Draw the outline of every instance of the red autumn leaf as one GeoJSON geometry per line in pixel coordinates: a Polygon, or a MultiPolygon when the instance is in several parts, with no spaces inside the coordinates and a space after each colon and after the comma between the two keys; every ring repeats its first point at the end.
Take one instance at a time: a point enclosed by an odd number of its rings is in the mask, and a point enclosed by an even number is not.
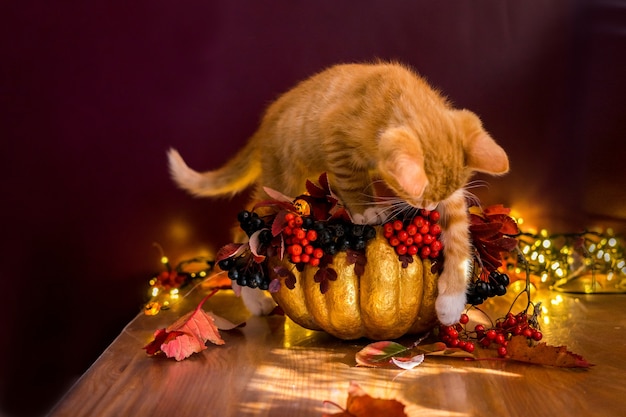
{"type": "Polygon", "coordinates": [[[325,280],[335,281],[337,278],[337,273],[334,269],[327,267],[323,268],[319,268],[317,272],[315,273],[314,277],[314,281],[319,283],[325,280]]]}
{"type": "Polygon", "coordinates": [[[338,201],[333,200],[329,197],[325,197],[321,198],[310,195],[302,195],[297,198],[306,201],[309,205],[310,209],[310,213],[315,220],[324,221],[328,220],[331,216],[334,209],[338,201]]]}
{"type": "Polygon", "coordinates": [[[306,181],[306,188],[309,195],[315,198],[324,199],[329,198],[335,198],[330,188],[327,175],[324,171],[318,178],[319,186],[315,184],[309,180],[306,181]]]}
{"type": "Polygon", "coordinates": [[[225,343],[219,334],[214,318],[203,310],[202,306],[207,299],[218,291],[215,290],[203,299],[194,310],[179,318],[175,323],[164,329],[157,330],[154,335],[154,340],[144,347],[149,354],[155,354],[162,351],[167,357],[174,358],[178,361],[182,360],[194,353],[200,352],[207,348],[205,343],[209,341],[215,344],[220,345],[225,343]]]}
{"type": "Polygon", "coordinates": [[[480,265],[487,274],[497,269],[502,265],[501,258],[502,253],[511,251],[517,246],[518,242],[513,236],[519,233],[518,225],[512,218],[508,216],[509,210],[500,205],[496,205],[487,208],[478,215],[475,211],[470,213],[470,225],[469,229],[471,236],[472,244],[476,250],[476,257],[480,265]]]}
{"type": "Polygon", "coordinates": [[[264,190],[267,195],[271,197],[274,203],[279,202],[285,203],[290,205],[292,210],[293,209],[293,205],[292,203],[294,199],[293,197],[287,196],[284,194],[276,190],[272,189],[268,187],[263,187],[264,190]]]}
{"type": "Polygon", "coordinates": [[[492,271],[496,269],[502,265],[499,255],[500,251],[493,248],[484,242],[480,241],[473,243],[478,252],[482,266],[490,271],[492,271]]]}
{"type": "MultiPolygon", "coordinates": [[[[284,282],[288,289],[294,289],[296,282],[296,278],[292,271],[288,269],[281,265],[273,267],[274,272],[281,278],[285,278],[284,282]]],[[[278,292],[280,288],[280,282],[278,279],[274,279],[271,284],[270,292],[278,292]]]]}
{"type": "Polygon", "coordinates": [[[579,355],[568,351],[566,346],[551,346],[543,342],[536,345],[529,345],[526,337],[522,336],[513,336],[507,346],[507,358],[517,361],[529,363],[559,367],[569,367],[586,368],[594,366],[579,355]]]}
{"type": "Polygon", "coordinates": [[[510,208],[506,208],[501,204],[495,204],[497,205],[492,205],[487,207],[483,209],[484,214],[487,215],[499,214],[503,214],[508,216],[510,213],[510,208]]]}
{"type": "Polygon", "coordinates": [[[502,227],[502,223],[498,222],[488,222],[490,223],[485,223],[471,224],[469,229],[474,239],[489,239],[499,234],[502,227]]]}
{"type": "Polygon", "coordinates": [[[519,229],[517,224],[514,219],[509,216],[505,214],[491,214],[493,215],[486,215],[490,222],[494,222],[501,223],[500,233],[507,235],[515,235],[519,234],[519,229]]]}
{"type": "Polygon", "coordinates": [[[281,234],[281,233],[284,229],[287,223],[286,218],[287,213],[291,213],[289,212],[291,211],[283,210],[277,213],[273,221],[271,226],[272,230],[271,231],[273,236],[277,236],[281,234]]]}
{"type": "Polygon", "coordinates": [[[349,248],[346,252],[346,260],[349,265],[354,264],[354,271],[356,276],[360,277],[364,274],[365,270],[365,266],[367,263],[367,259],[364,252],[360,251],[356,251],[349,248]]]}
{"type": "Polygon", "coordinates": [[[271,200],[259,201],[252,208],[252,212],[258,208],[263,207],[270,207],[285,210],[291,211],[295,211],[295,207],[293,203],[293,198],[285,195],[277,191],[267,187],[262,187],[268,196],[270,196],[271,200]]]}
{"type": "Polygon", "coordinates": [[[309,195],[315,198],[324,198],[327,196],[327,192],[322,188],[321,188],[309,180],[307,178],[306,183],[306,189],[309,195]]]}
{"type": "Polygon", "coordinates": [[[328,291],[329,287],[329,282],[328,280],[324,280],[320,282],[320,292],[321,294],[325,294],[328,291]]]}
{"type": "Polygon", "coordinates": [[[326,172],[325,172],[319,175],[318,182],[328,195],[332,194],[328,180],[328,177],[326,172]]]}
{"type": "Polygon", "coordinates": [[[501,251],[507,251],[507,252],[511,251],[516,247],[518,243],[517,239],[507,236],[501,236],[501,237],[485,242],[486,243],[501,251]]]}
{"type": "Polygon", "coordinates": [[[159,353],[161,350],[161,345],[170,341],[183,334],[183,332],[176,331],[168,332],[164,328],[158,330],[154,333],[154,337],[153,341],[143,347],[149,355],[153,355],[159,353]]]}
{"type": "Polygon", "coordinates": [[[382,416],[389,417],[408,417],[404,411],[405,405],[394,399],[386,399],[370,397],[358,384],[351,382],[348,391],[348,398],[346,404],[346,409],[341,412],[332,414],[324,413],[322,417],[378,417],[382,416]]]}
{"type": "MultiPolygon", "coordinates": [[[[412,255],[408,254],[398,255],[399,261],[400,261],[403,268],[407,268],[409,264],[413,263],[414,260],[412,255]]],[[[434,266],[434,262],[432,265],[434,266]]],[[[435,273],[434,270],[433,273],[435,273]]]]}
{"type": "Polygon", "coordinates": [[[470,225],[481,224],[488,222],[486,220],[483,216],[473,213],[470,212],[469,216],[470,224],[470,225]]]}
{"type": "Polygon", "coordinates": [[[320,284],[320,291],[323,295],[327,292],[329,285],[329,281],[335,281],[338,277],[337,273],[333,268],[327,267],[320,267],[314,275],[314,281],[320,284]]]}
{"type": "Polygon", "coordinates": [[[218,251],[216,255],[216,263],[222,260],[238,255],[243,252],[246,248],[247,244],[237,243],[229,243],[229,244],[222,246],[218,251]]]}

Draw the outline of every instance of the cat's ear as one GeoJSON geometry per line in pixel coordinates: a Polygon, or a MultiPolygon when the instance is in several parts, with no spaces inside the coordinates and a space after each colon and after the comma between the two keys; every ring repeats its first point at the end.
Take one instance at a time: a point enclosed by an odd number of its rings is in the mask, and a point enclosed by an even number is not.
{"type": "Polygon", "coordinates": [[[378,166],[381,176],[392,186],[398,186],[406,193],[415,198],[420,198],[428,184],[428,179],[424,170],[424,156],[419,142],[415,140],[410,133],[403,129],[399,128],[393,128],[385,131],[381,136],[379,142],[379,159],[378,166]]]}
{"type": "Polygon", "coordinates": [[[468,167],[474,171],[482,172],[495,175],[501,175],[507,173],[509,169],[509,162],[508,157],[503,148],[498,145],[487,133],[483,131],[475,134],[467,139],[465,146],[466,163],[468,167]]]}
{"type": "Polygon", "coordinates": [[[482,127],[482,123],[476,114],[467,110],[459,110],[457,114],[460,125],[464,135],[464,148],[466,159],[466,165],[474,171],[497,175],[505,174],[509,169],[509,162],[508,157],[504,149],[500,147],[482,127]]]}

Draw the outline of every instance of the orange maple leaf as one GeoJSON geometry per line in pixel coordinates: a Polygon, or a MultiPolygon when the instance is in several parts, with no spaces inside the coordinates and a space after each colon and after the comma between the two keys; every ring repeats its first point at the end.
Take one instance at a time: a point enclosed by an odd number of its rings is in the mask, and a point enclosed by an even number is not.
{"type": "Polygon", "coordinates": [[[570,367],[587,368],[593,366],[581,356],[571,352],[564,346],[551,346],[543,342],[536,345],[529,345],[526,337],[522,336],[513,336],[507,346],[507,358],[518,361],[535,364],[562,367],[570,367]]]}
{"type": "MultiPolygon", "coordinates": [[[[374,398],[369,395],[355,382],[351,382],[348,391],[348,397],[346,405],[346,409],[338,413],[329,414],[325,413],[322,417],[377,417],[381,416],[390,417],[408,417],[404,411],[405,405],[394,399],[388,399],[374,398]]],[[[331,403],[340,408],[337,404],[331,403]]]]}
{"type": "Polygon", "coordinates": [[[221,337],[215,322],[214,318],[203,310],[202,306],[207,299],[218,291],[214,290],[203,299],[194,310],[181,317],[169,327],[157,330],[154,334],[154,340],[144,347],[148,354],[155,354],[162,352],[169,358],[174,358],[178,361],[182,360],[190,356],[191,354],[200,352],[206,349],[206,342],[209,341],[217,345],[221,345],[225,343],[221,337]]]}

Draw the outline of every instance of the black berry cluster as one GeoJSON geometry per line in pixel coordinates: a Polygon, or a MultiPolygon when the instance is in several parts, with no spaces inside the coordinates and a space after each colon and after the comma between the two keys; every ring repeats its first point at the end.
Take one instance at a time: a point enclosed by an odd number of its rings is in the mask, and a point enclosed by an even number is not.
{"type": "MultiPolygon", "coordinates": [[[[265,222],[256,212],[242,211],[237,216],[241,228],[249,237],[258,232],[258,244],[257,251],[259,255],[271,256],[276,255],[283,242],[288,259],[299,267],[310,266],[320,266],[320,262],[327,256],[333,256],[339,252],[349,250],[362,251],[366,248],[367,242],[376,236],[376,229],[370,225],[357,225],[341,219],[335,219],[328,221],[317,221],[312,217],[290,212],[285,215],[280,236],[273,236],[271,230],[272,225],[265,222]]],[[[265,263],[255,261],[251,252],[248,250],[241,254],[223,259],[217,263],[220,268],[228,272],[228,276],[239,285],[268,290],[270,282],[265,263]]]]}
{"type": "MultiPolygon", "coordinates": [[[[257,213],[244,210],[239,212],[237,218],[239,222],[241,228],[247,235],[249,237],[256,232],[260,230],[269,227],[265,224],[264,220],[259,217],[257,213]]],[[[269,239],[268,242],[271,240],[271,232],[267,229],[268,234],[266,236],[266,240],[269,239]]]]}
{"type": "MultiPolygon", "coordinates": [[[[249,250],[238,256],[225,258],[219,261],[218,265],[222,270],[227,271],[229,278],[241,286],[266,290],[269,288],[269,278],[264,264],[255,262],[249,250]]],[[[273,237],[264,220],[259,217],[257,213],[248,211],[241,211],[237,217],[241,228],[249,237],[260,230],[259,241],[265,250],[269,249],[273,237]]]]}
{"type": "Polygon", "coordinates": [[[502,296],[506,294],[510,280],[507,274],[496,271],[490,273],[488,281],[480,279],[470,284],[466,292],[467,296],[467,304],[477,305],[482,304],[486,299],[497,296],[502,296]]]}
{"type": "Polygon", "coordinates": [[[376,236],[376,232],[373,226],[354,224],[341,220],[335,220],[330,222],[313,222],[313,228],[317,233],[317,243],[324,253],[331,255],[335,255],[336,253],[350,249],[358,251],[364,250],[368,241],[372,239],[376,236]]]}

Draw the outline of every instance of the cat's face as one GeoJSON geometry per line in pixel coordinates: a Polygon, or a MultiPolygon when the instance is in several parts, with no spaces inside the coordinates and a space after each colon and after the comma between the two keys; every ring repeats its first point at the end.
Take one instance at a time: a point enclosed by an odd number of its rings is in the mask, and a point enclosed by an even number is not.
{"type": "Polygon", "coordinates": [[[424,168],[425,180],[419,179],[422,175],[418,173],[417,175],[408,173],[408,169],[405,170],[405,175],[409,176],[414,175],[414,178],[419,178],[413,183],[418,187],[413,187],[401,184],[395,177],[381,174],[382,177],[385,181],[386,185],[397,198],[404,201],[413,207],[434,210],[440,202],[449,198],[452,194],[466,185],[471,175],[471,170],[465,168],[460,164],[441,164],[439,157],[431,163],[425,163],[424,168]],[[431,165],[435,165],[435,169],[431,169],[431,165]]]}
{"type": "Polygon", "coordinates": [[[378,167],[380,175],[387,185],[398,197],[414,207],[432,209],[438,204],[466,185],[473,172],[482,172],[497,175],[507,173],[509,165],[508,158],[504,151],[482,128],[478,119],[473,113],[465,111],[455,111],[454,115],[458,118],[450,131],[445,132],[436,140],[421,140],[410,130],[403,128],[390,129],[382,135],[379,145],[381,156],[378,167]]]}

